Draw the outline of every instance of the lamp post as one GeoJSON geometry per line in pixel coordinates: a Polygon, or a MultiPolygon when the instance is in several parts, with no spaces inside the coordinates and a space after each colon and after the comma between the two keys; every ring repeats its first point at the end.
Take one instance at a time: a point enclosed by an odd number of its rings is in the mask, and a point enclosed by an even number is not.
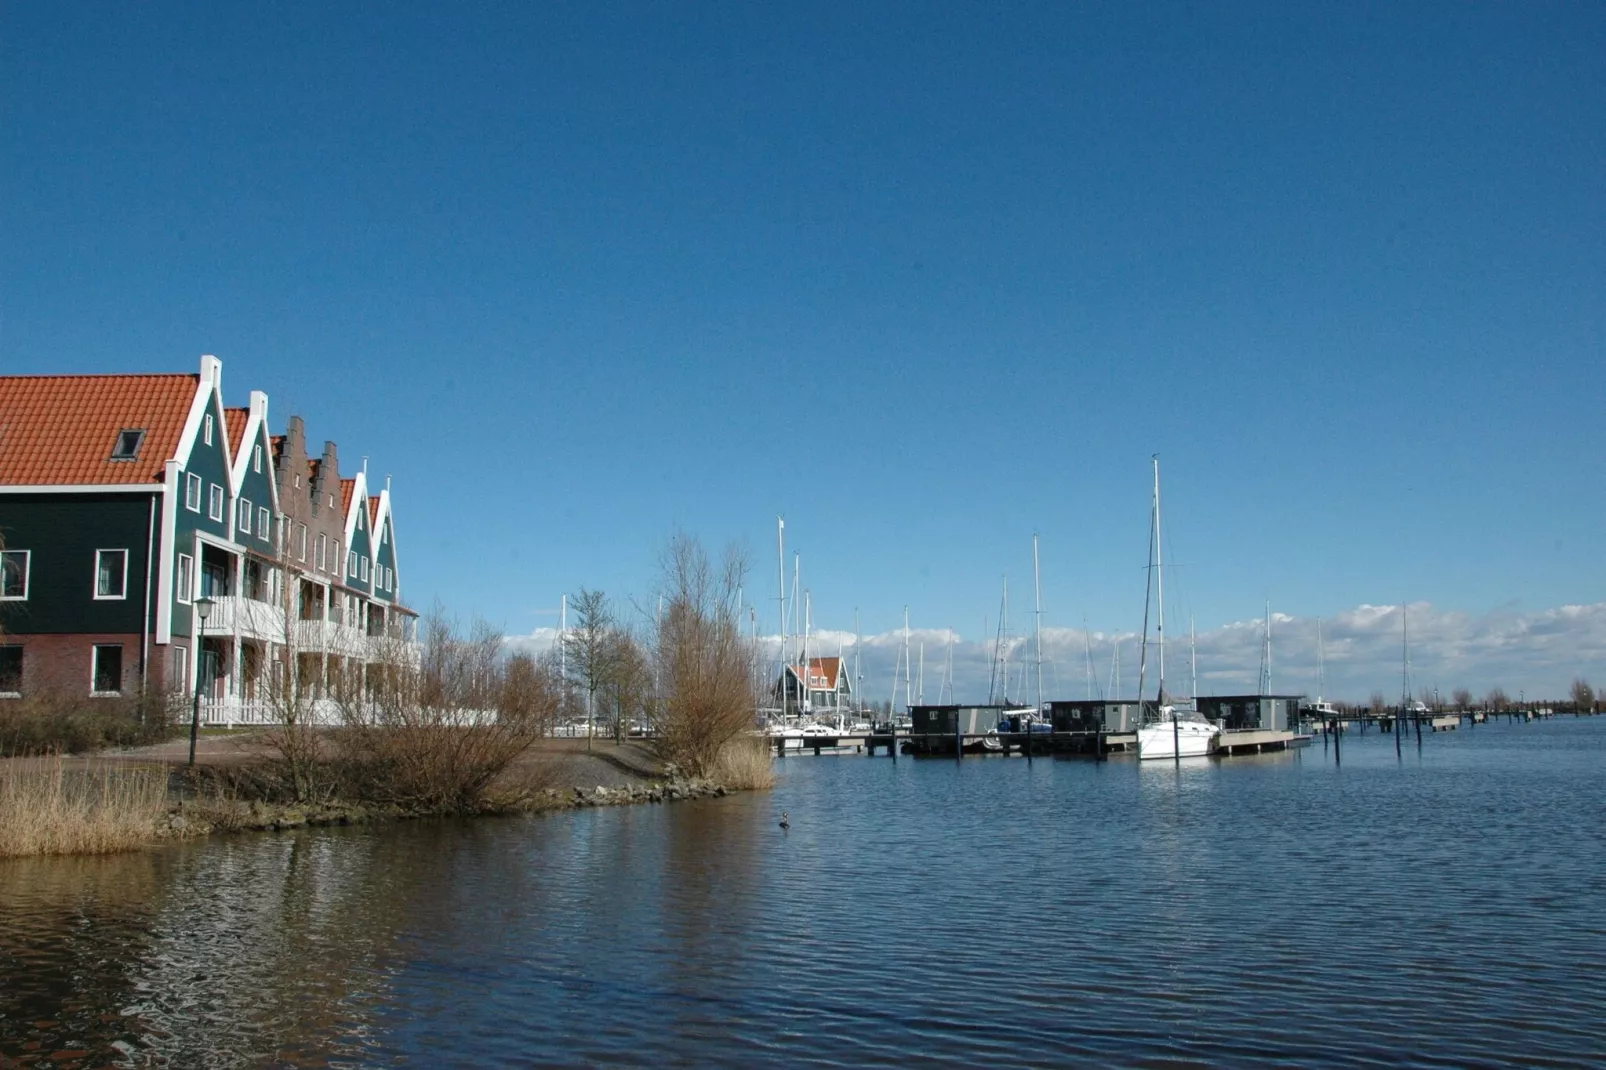
{"type": "Polygon", "coordinates": [[[205,624],[214,604],[212,599],[204,596],[195,601],[193,608],[198,620],[197,635],[197,649],[196,682],[194,693],[193,709],[189,751],[189,766],[194,767],[199,724],[202,680],[202,664],[205,656],[204,645],[204,630],[205,624]]]}

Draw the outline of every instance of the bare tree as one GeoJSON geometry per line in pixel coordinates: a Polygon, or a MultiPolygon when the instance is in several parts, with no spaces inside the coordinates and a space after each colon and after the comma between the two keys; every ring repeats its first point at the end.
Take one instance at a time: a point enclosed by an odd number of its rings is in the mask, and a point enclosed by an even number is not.
{"type": "Polygon", "coordinates": [[[615,621],[610,601],[604,592],[583,587],[571,599],[576,623],[563,634],[562,641],[570,681],[583,690],[586,696],[586,712],[588,748],[594,731],[596,695],[612,675],[612,661],[618,649],[613,636],[615,621]]]}
{"type": "Polygon", "coordinates": [[[1575,710],[1583,712],[1593,712],[1595,703],[1595,694],[1592,687],[1584,677],[1578,677],[1573,682],[1571,688],[1571,696],[1575,710]]]}
{"type": "Polygon", "coordinates": [[[633,633],[623,627],[615,627],[609,634],[608,674],[603,686],[616,742],[623,742],[631,723],[645,719],[649,711],[652,674],[647,655],[633,633]]]}
{"type": "Polygon", "coordinates": [[[1486,708],[1492,712],[1504,712],[1511,703],[1507,695],[1500,687],[1493,687],[1487,693],[1484,700],[1486,708]]]}
{"type": "Polygon", "coordinates": [[[557,708],[559,687],[556,677],[531,657],[504,657],[502,635],[480,621],[463,633],[438,610],[425,620],[422,643],[412,644],[395,635],[382,637],[370,653],[362,691],[342,697],[341,762],[361,798],[426,809],[470,811],[480,805],[491,783],[531,746],[557,708]]]}
{"type": "Polygon", "coordinates": [[[1465,688],[1457,688],[1452,695],[1452,701],[1457,709],[1463,711],[1471,709],[1473,701],[1471,692],[1465,688]]]}
{"type": "Polygon", "coordinates": [[[1370,697],[1369,704],[1371,713],[1376,716],[1386,712],[1387,708],[1387,701],[1381,691],[1374,691],[1370,697]]]}
{"type": "Polygon", "coordinates": [[[725,744],[754,725],[756,698],[753,687],[753,651],[742,635],[735,602],[746,572],[746,560],[735,547],[728,548],[716,566],[696,538],[677,533],[661,556],[664,608],[656,623],[652,653],[660,688],[652,709],[660,747],[665,757],[695,777],[711,773],[725,744]]]}

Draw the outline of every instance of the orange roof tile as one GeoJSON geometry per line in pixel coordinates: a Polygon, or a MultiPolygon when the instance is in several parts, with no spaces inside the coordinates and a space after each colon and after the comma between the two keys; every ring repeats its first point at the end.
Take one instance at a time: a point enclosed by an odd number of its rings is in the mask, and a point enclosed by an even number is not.
{"type": "MultiPolygon", "coordinates": [[[[807,685],[810,690],[836,690],[838,686],[838,678],[842,663],[840,657],[830,657],[826,658],[810,658],[808,664],[807,685]]],[[[803,666],[792,666],[791,670],[800,680],[803,676],[803,666]]]]}
{"type": "Polygon", "coordinates": [[[27,376],[0,377],[0,485],[84,485],[139,484],[161,480],[164,462],[174,455],[200,379],[194,374],[153,375],[27,376]],[[134,461],[110,459],[120,431],[135,429],[146,431],[134,461]]]}
{"type": "Polygon", "coordinates": [[[224,409],[227,428],[231,460],[237,460],[242,450],[245,429],[249,420],[250,412],[249,408],[230,407],[224,409]]]}
{"type": "Polygon", "coordinates": [[[370,496],[368,500],[370,528],[376,527],[378,521],[380,501],[380,496],[370,496]]]}
{"type": "Polygon", "coordinates": [[[353,497],[355,485],[355,478],[343,479],[340,482],[341,486],[342,516],[349,516],[352,497],[353,497]]]}

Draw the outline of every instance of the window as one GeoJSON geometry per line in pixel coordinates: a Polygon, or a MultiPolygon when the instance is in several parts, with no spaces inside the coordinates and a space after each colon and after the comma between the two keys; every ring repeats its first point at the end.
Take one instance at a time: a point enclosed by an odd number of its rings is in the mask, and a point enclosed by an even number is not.
{"type": "Polygon", "coordinates": [[[0,600],[26,600],[28,596],[29,580],[29,571],[31,552],[26,550],[0,551],[0,600]]]}
{"type": "Polygon", "coordinates": [[[253,447],[253,471],[260,474],[262,470],[262,451],[259,443],[253,447]]]}
{"type": "Polygon", "coordinates": [[[188,691],[188,649],[181,646],[173,648],[173,677],[169,684],[169,691],[181,693],[188,691]]]}
{"type": "Polygon", "coordinates": [[[185,506],[192,512],[199,512],[201,507],[202,481],[199,475],[191,473],[186,476],[185,506]]]}
{"type": "Polygon", "coordinates": [[[348,568],[347,566],[348,575],[355,577],[358,573],[358,559],[355,550],[349,552],[348,557],[348,568]]]}
{"type": "Polygon", "coordinates": [[[0,645],[0,694],[10,697],[20,695],[22,688],[23,662],[23,647],[19,645],[0,645]]]}
{"type": "Polygon", "coordinates": [[[204,443],[209,446],[213,444],[213,416],[207,413],[204,418],[204,443]]]}
{"type": "Polygon", "coordinates": [[[250,534],[252,530],[253,510],[253,505],[250,500],[242,498],[238,500],[237,515],[238,513],[237,525],[240,531],[245,534],[250,534]]]}
{"type": "Polygon", "coordinates": [[[307,549],[307,529],[305,524],[298,523],[296,535],[297,541],[297,554],[298,560],[305,562],[307,549]]]}
{"type": "Polygon", "coordinates": [[[176,598],[183,603],[188,603],[192,601],[194,588],[194,561],[191,555],[180,553],[178,557],[178,570],[176,590],[176,598]]]}
{"type": "Polygon", "coordinates": [[[326,570],[327,550],[327,537],[325,533],[320,532],[317,537],[315,555],[315,568],[320,571],[326,570]]]}
{"type": "Polygon", "coordinates": [[[104,549],[96,551],[96,584],[94,598],[99,599],[122,599],[126,597],[126,578],[128,551],[124,549],[104,549]]]}
{"type": "Polygon", "coordinates": [[[222,487],[216,484],[210,484],[210,497],[208,514],[212,520],[219,521],[223,520],[224,506],[224,492],[222,487]]]}
{"type": "Polygon", "coordinates": [[[122,644],[96,644],[93,649],[93,674],[92,691],[97,694],[119,694],[122,690],[122,644]]]}
{"type": "Polygon", "coordinates": [[[364,557],[360,560],[361,572],[361,580],[366,583],[370,577],[370,563],[368,558],[364,557]]]}
{"type": "Polygon", "coordinates": [[[271,541],[271,519],[267,506],[258,507],[258,533],[260,538],[266,541],[271,541]]]}
{"type": "Polygon", "coordinates": [[[387,566],[386,571],[386,590],[394,590],[394,570],[387,566]]]}
{"type": "Polygon", "coordinates": [[[111,460],[117,461],[132,460],[136,459],[145,433],[144,429],[125,429],[118,432],[111,456],[111,460]]]}

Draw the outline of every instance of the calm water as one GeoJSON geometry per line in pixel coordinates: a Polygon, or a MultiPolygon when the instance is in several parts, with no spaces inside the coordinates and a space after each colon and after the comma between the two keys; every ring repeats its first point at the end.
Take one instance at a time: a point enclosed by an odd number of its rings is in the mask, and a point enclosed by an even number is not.
{"type": "Polygon", "coordinates": [[[0,862],[0,1059],[76,1049],[125,1065],[505,1065],[1002,1064],[1483,1066],[1606,1064],[1606,719],[1476,727],[1408,743],[1403,761],[1375,734],[1347,737],[1341,769],[1319,743],[1297,754],[1185,766],[985,759],[788,758],[774,794],[529,818],[251,835],[113,858],[0,862]],[[775,825],[782,807],[793,815],[790,834],[775,825]]]}

